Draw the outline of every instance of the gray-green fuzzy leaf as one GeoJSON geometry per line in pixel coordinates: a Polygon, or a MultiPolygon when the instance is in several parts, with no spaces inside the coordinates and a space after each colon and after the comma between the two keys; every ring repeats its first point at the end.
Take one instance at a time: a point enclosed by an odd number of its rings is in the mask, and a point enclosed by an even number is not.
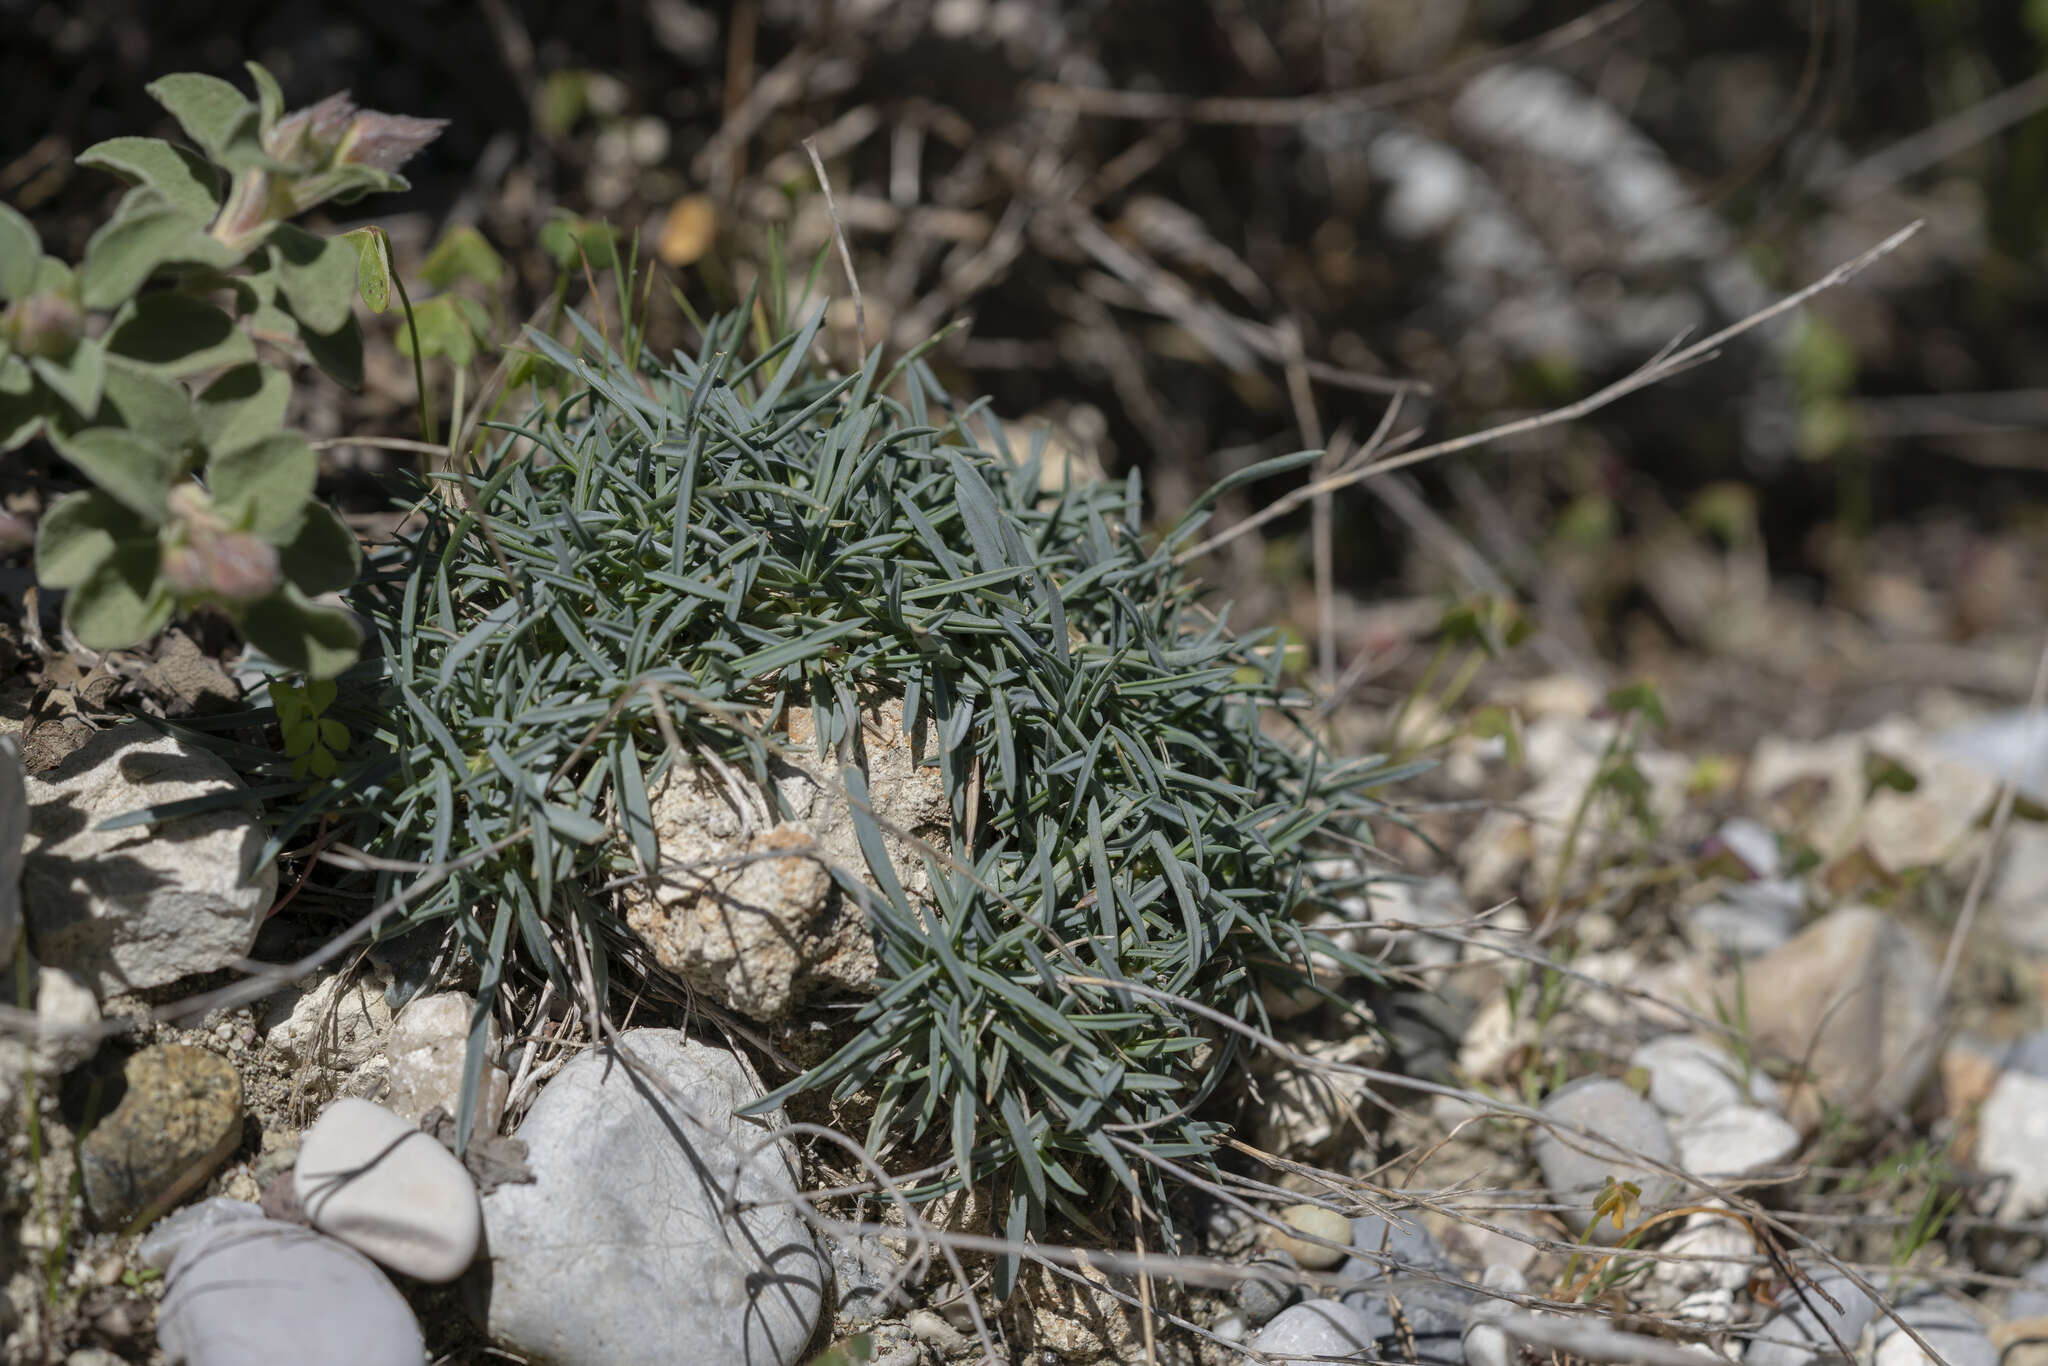
{"type": "Polygon", "coordinates": [[[209,452],[217,458],[277,432],[282,427],[291,391],[290,378],[281,371],[253,364],[236,367],[217,378],[197,397],[196,408],[199,435],[209,452]]]}
{"type": "Polygon", "coordinates": [[[156,138],[118,137],[93,145],[77,157],[78,164],[108,172],[157,192],[170,206],[192,218],[210,222],[220,205],[219,175],[210,164],[187,149],[156,138]]]}
{"type": "Polygon", "coordinates": [[[173,454],[137,432],[115,427],[96,427],[68,433],[52,431],[51,440],[61,454],[84,472],[97,486],[152,523],[161,523],[167,515],[166,498],[177,470],[173,454]]]}
{"type": "Polygon", "coordinates": [[[212,457],[206,467],[207,484],[216,506],[232,525],[246,529],[266,540],[274,540],[294,531],[317,480],[317,458],[305,438],[293,432],[276,432],[258,441],[212,457]]]}
{"type": "Polygon", "coordinates": [[[317,502],[308,501],[293,536],[279,547],[280,565],[285,578],[307,596],[344,589],[354,583],[360,571],[362,555],[355,537],[333,512],[317,502]]]}
{"type": "Polygon", "coordinates": [[[136,301],[119,319],[105,341],[111,358],[162,376],[180,376],[248,362],[256,358],[253,344],[225,312],[206,302],[179,294],[153,294],[136,301]]]}
{"type": "Polygon", "coordinates": [[[81,418],[90,419],[99,409],[106,381],[106,355],[97,342],[87,339],[78,341],[69,356],[62,359],[40,356],[29,359],[30,366],[42,383],[73,408],[81,418]]]}
{"type": "Polygon", "coordinates": [[[153,540],[121,542],[90,574],[67,594],[64,613],[66,623],[86,647],[97,650],[121,649],[147,639],[169,622],[173,607],[172,595],[160,579],[157,547],[153,540]]]}
{"type": "MultiPolygon", "coordinates": [[[[32,386],[27,392],[11,392],[0,388],[0,453],[15,450],[33,438],[42,428],[46,416],[44,395],[32,386]]],[[[21,364],[21,370],[27,374],[27,365],[21,364]]],[[[19,361],[8,356],[7,360],[19,361]]]]}
{"type": "Polygon", "coordinates": [[[244,608],[240,623],[249,640],[273,660],[312,679],[332,678],[353,663],[360,649],[361,635],[353,617],[347,610],[311,603],[290,586],[244,608]]]}
{"type": "Polygon", "coordinates": [[[341,327],[330,333],[322,334],[308,329],[301,331],[301,339],[312,359],[329,376],[350,389],[361,389],[363,382],[363,335],[354,317],[350,315],[341,327]]]}
{"type": "Polygon", "coordinates": [[[105,402],[129,429],[145,433],[152,442],[175,454],[197,443],[199,433],[190,398],[181,384],[117,363],[107,367],[105,402]]]}
{"type": "Polygon", "coordinates": [[[280,224],[268,240],[272,256],[277,265],[280,291],[292,312],[309,331],[322,334],[332,334],[349,319],[357,284],[357,256],[349,244],[339,238],[323,238],[288,224],[280,224]]]}
{"type": "Polygon", "coordinates": [[[131,191],[123,200],[114,217],[98,229],[88,241],[79,279],[82,301],[89,308],[106,310],[126,302],[160,268],[175,265],[226,267],[241,259],[239,253],[208,235],[203,221],[175,207],[154,189],[143,187],[131,191]]]}
{"type": "Polygon", "coordinates": [[[38,582],[51,589],[72,589],[86,581],[124,542],[142,541],[154,546],[153,528],[117,501],[100,490],[80,490],[64,495],[45,513],[39,525],[35,547],[35,570],[38,582]]]}
{"type": "Polygon", "coordinates": [[[146,91],[176,119],[188,137],[215,162],[229,165],[232,153],[243,143],[252,142],[258,109],[234,85],[214,77],[193,73],[180,73],[163,77],[145,87],[146,91]]]}
{"type": "Polygon", "coordinates": [[[26,218],[6,204],[0,202],[0,302],[9,302],[30,292],[33,286],[40,252],[39,238],[26,218]]]}

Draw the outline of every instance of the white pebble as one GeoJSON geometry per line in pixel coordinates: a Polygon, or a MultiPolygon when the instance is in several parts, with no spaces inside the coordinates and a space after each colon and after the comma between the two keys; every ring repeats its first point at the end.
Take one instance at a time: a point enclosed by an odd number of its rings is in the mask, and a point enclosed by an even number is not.
{"type": "Polygon", "coordinates": [[[461,1275],[475,1257],[482,1226],[477,1194],[466,1169],[438,1142],[382,1107],[350,1097],[334,1103],[302,1137],[294,1174],[295,1192],[313,1227],[354,1247],[387,1267],[424,1281],[447,1282],[461,1275]]]}

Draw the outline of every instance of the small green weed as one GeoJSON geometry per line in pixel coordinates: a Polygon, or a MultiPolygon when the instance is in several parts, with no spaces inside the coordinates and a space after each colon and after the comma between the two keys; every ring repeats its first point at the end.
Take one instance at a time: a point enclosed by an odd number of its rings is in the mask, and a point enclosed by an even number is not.
{"type": "Polygon", "coordinates": [[[272,680],[267,688],[277,715],[286,754],[292,761],[291,769],[294,779],[333,778],[340,758],[352,741],[346,725],[324,715],[337,696],[337,686],[332,680],[300,681],[272,680]]]}

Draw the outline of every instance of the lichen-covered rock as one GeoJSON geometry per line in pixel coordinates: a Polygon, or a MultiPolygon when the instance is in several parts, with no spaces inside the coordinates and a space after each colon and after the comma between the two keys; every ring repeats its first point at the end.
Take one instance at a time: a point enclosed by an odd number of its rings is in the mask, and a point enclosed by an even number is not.
{"type": "Polygon", "coordinates": [[[79,974],[102,998],[220,969],[247,955],[277,890],[275,863],[247,873],[266,836],[254,810],[235,806],[107,832],[96,828],[104,821],[139,809],[242,789],[242,783],[220,759],[177,738],[131,724],[104,731],[27,784],[30,815],[22,889],[30,947],[40,961],[79,974]]]}
{"type": "Polygon", "coordinates": [[[79,1150],[85,1195],[94,1220],[102,1228],[119,1228],[157,1215],[195,1188],[235,1150],[242,1138],[243,1100],[240,1080],[230,1063],[202,1048],[165,1043],[131,1055],[124,1065],[125,1089],[117,1106],[84,1137],[79,1150]]]}
{"type": "MultiPolygon", "coordinates": [[[[834,882],[827,869],[836,865],[871,883],[835,758],[817,759],[815,719],[809,709],[794,708],[788,718],[788,751],[770,761],[770,771],[783,812],[773,812],[752,784],[707,765],[674,771],[650,800],[662,867],[651,889],[635,885],[626,894],[627,922],[661,963],[713,998],[755,1019],[777,1019],[815,993],[872,991],[878,964],[865,914],[834,882]]],[[[928,885],[921,857],[901,833],[943,849],[949,845],[950,816],[940,771],[923,760],[937,757],[937,738],[928,724],[917,745],[905,735],[901,704],[891,699],[866,711],[849,747],[862,770],[892,863],[908,895],[919,897],[928,885]]]]}

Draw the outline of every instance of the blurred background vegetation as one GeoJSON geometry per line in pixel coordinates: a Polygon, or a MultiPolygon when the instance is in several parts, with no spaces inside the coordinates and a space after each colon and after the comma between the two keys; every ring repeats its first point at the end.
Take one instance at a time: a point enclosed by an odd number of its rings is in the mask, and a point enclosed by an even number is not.
{"type": "MultiPolygon", "coordinates": [[[[995,412],[1045,429],[1081,472],[1141,470],[1162,516],[1230,469],[1307,444],[1364,442],[1400,398],[1391,430],[1446,436],[1567,402],[1815,277],[1917,217],[1928,227],[1902,251],[1799,318],[1750,333],[1715,362],[1568,426],[1343,491],[1329,507],[1331,570],[1319,594],[1308,510],[1234,541],[1208,567],[1250,618],[1332,630],[1338,665],[1362,695],[1423,663],[1448,598],[1513,597],[1540,626],[1530,667],[1704,675],[1692,721],[1736,725],[1717,696],[1793,731],[1853,723],[1907,686],[2024,696],[2040,625],[2048,404],[2048,3],[2014,0],[811,0],[351,3],[347,0],[0,0],[0,194],[32,218],[52,251],[75,257],[120,190],[71,159],[97,139],[170,129],[142,86],[162,73],[267,64],[296,105],[345,88],[364,106],[450,120],[445,136],[408,169],[413,193],[373,203],[418,294],[475,295],[460,316],[498,342],[563,286],[585,293],[561,220],[609,223],[661,262],[651,315],[661,343],[690,335],[670,286],[701,307],[737,298],[778,235],[801,261],[829,248],[832,222],[803,140],[813,139],[850,241],[864,306],[834,305],[829,345],[850,358],[860,338],[902,348],[962,318],[935,356],[956,392],[992,394],[995,412]]],[[[416,435],[414,379],[385,315],[361,395],[308,385],[301,420],[316,436],[416,435]]],[[[386,452],[343,445],[329,451],[331,481],[368,512],[386,452]]],[[[29,513],[51,471],[28,460],[0,476],[0,494],[29,513]]],[[[1226,523],[1285,490],[1261,484],[1223,510],[1226,523]]]]}

